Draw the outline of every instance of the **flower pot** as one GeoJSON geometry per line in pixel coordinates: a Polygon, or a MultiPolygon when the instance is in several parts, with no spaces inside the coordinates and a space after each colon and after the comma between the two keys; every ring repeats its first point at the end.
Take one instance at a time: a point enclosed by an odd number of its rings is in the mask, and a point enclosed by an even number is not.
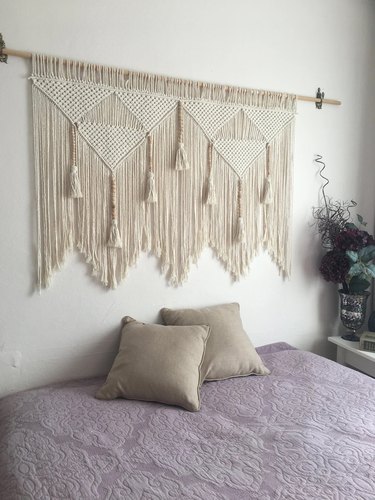
{"type": "Polygon", "coordinates": [[[369,292],[366,292],[354,294],[349,294],[345,293],[341,290],[339,290],[340,302],[340,317],[343,325],[351,332],[342,336],[343,339],[353,341],[358,341],[359,337],[356,335],[356,331],[363,325],[366,315],[366,310],[367,300],[370,294],[369,292]]]}

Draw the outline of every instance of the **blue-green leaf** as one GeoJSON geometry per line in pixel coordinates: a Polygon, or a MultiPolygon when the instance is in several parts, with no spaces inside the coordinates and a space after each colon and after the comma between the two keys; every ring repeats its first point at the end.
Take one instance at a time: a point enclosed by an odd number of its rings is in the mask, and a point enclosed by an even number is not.
{"type": "Polygon", "coordinates": [[[359,259],[367,263],[368,262],[375,259],[375,247],[374,245],[370,245],[361,249],[360,249],[358,253],[359,259]]]}
{"type": "Polygon", "coordinates": [[[368,264],[366,267],[367,273],[371,278],[375,278],[375,264],[368,264]]]}
{"type": "Polygon", "coordinates": [[[350,281],[349,284],[349,292],[352,293],[361,293],[367,290],[367,289],[370,285],[370,283],[368,280],[354,276],[350,281]]]}
{"type": "Polygon", "coordinates": [[[349,270],[349,276],[358,276],[364,272],[364,266],[362,263],[358,262],[352,265],[349,270]]]}
{"type": "Polygon", "coordinates": [[[355,251],[347,250],[346,253],[347,257],[351,260],[350,261],[354,263],[358,261],[358,253],[355,251]]]}

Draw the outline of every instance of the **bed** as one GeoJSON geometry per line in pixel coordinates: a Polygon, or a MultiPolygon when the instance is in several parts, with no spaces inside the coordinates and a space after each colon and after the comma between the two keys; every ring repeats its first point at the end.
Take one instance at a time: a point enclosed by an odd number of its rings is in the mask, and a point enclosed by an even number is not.
{"type": "Polygon", "coordinates": [[[9,396],[0,401],[0,495],[4,500],[21,499],[143,499],[234,499],[279,500],[284,499],[375,500],[375,381],[369,377],[311,353],[298,350],[284,343],[276,343],[257,349],[272,375],[262,377],[250,376],[203,384],[201,411],[194,413],[162,404],[124,400],[102,401],[93,398],[103,379],[82,380],[28,391],[9,396]]]}

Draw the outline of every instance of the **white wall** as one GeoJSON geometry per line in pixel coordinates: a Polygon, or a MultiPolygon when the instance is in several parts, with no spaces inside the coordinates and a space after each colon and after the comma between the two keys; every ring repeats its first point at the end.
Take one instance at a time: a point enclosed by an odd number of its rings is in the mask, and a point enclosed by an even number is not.
{"type": "Polygon", "coordinates": [[[102,374],[109,368],[117,346],[119,320],[125,313],[147,322],[157,321],[159,307],[200,306],[233,301],[241,303],[244,324],[255,345],[284,340],[298,347],[330,355],[326,338],[339,327],[335,286],[324,283],[317,272],[320,250],[319,242],[311,226],[311,207],[317,204],[320,183],[313,160],[315,152],[323,154],[331,181],[328,193],[337,199],[356,199],[359,203],[358,211],[374,226],[375,153],[373,125],[374,91],[375,2],[371,0],[188,0],[64,0],[2,0],[0,4],[0,28],[9,47],[56,55],[144,71],[208,81],[312,95],[322,85],[328,97],[342,99],[342,107],[326,106],[319,112],[313,104],[299,102],[296,124],[292,280],[284,282],[266,255],[260,255],[254,262],[249,276],[234,284],[208,249],[191,272],[189,282],[177,289],[167,286],[154,258],[143,256],[116,291],[107,291],[94,282],[84,261],[78,254],[72,255],[54,279],[52,287],[40,295],[34,292],[35,268],[35,212],[29,70],[29,62],[11,57],[8,65],[0,65],[0,348],[0,394],[70,378],[102,374]]]}

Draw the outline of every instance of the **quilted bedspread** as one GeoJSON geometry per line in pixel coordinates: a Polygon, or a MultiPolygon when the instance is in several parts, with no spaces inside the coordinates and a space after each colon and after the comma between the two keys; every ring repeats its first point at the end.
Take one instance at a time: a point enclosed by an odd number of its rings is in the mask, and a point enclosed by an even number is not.
{"type": "Polygon", "coordinates": [[[94,399],[94,393],[104,379],[94,379],[62,384],[16,394],[0,400],[0,498],[4,500],[21,499],[127,499],[132,500],[175,499],[234,499],[279,500],[284,499],[375,500],[375,380],[311,353],[296,350],[282,342],[260,348],[259,352],[272,374],[264,377],[246,377],[204,384],[202,388],[202,407],[200,412],[194,413],[160,404],[122,400],[102,401],[94,399]]]}

